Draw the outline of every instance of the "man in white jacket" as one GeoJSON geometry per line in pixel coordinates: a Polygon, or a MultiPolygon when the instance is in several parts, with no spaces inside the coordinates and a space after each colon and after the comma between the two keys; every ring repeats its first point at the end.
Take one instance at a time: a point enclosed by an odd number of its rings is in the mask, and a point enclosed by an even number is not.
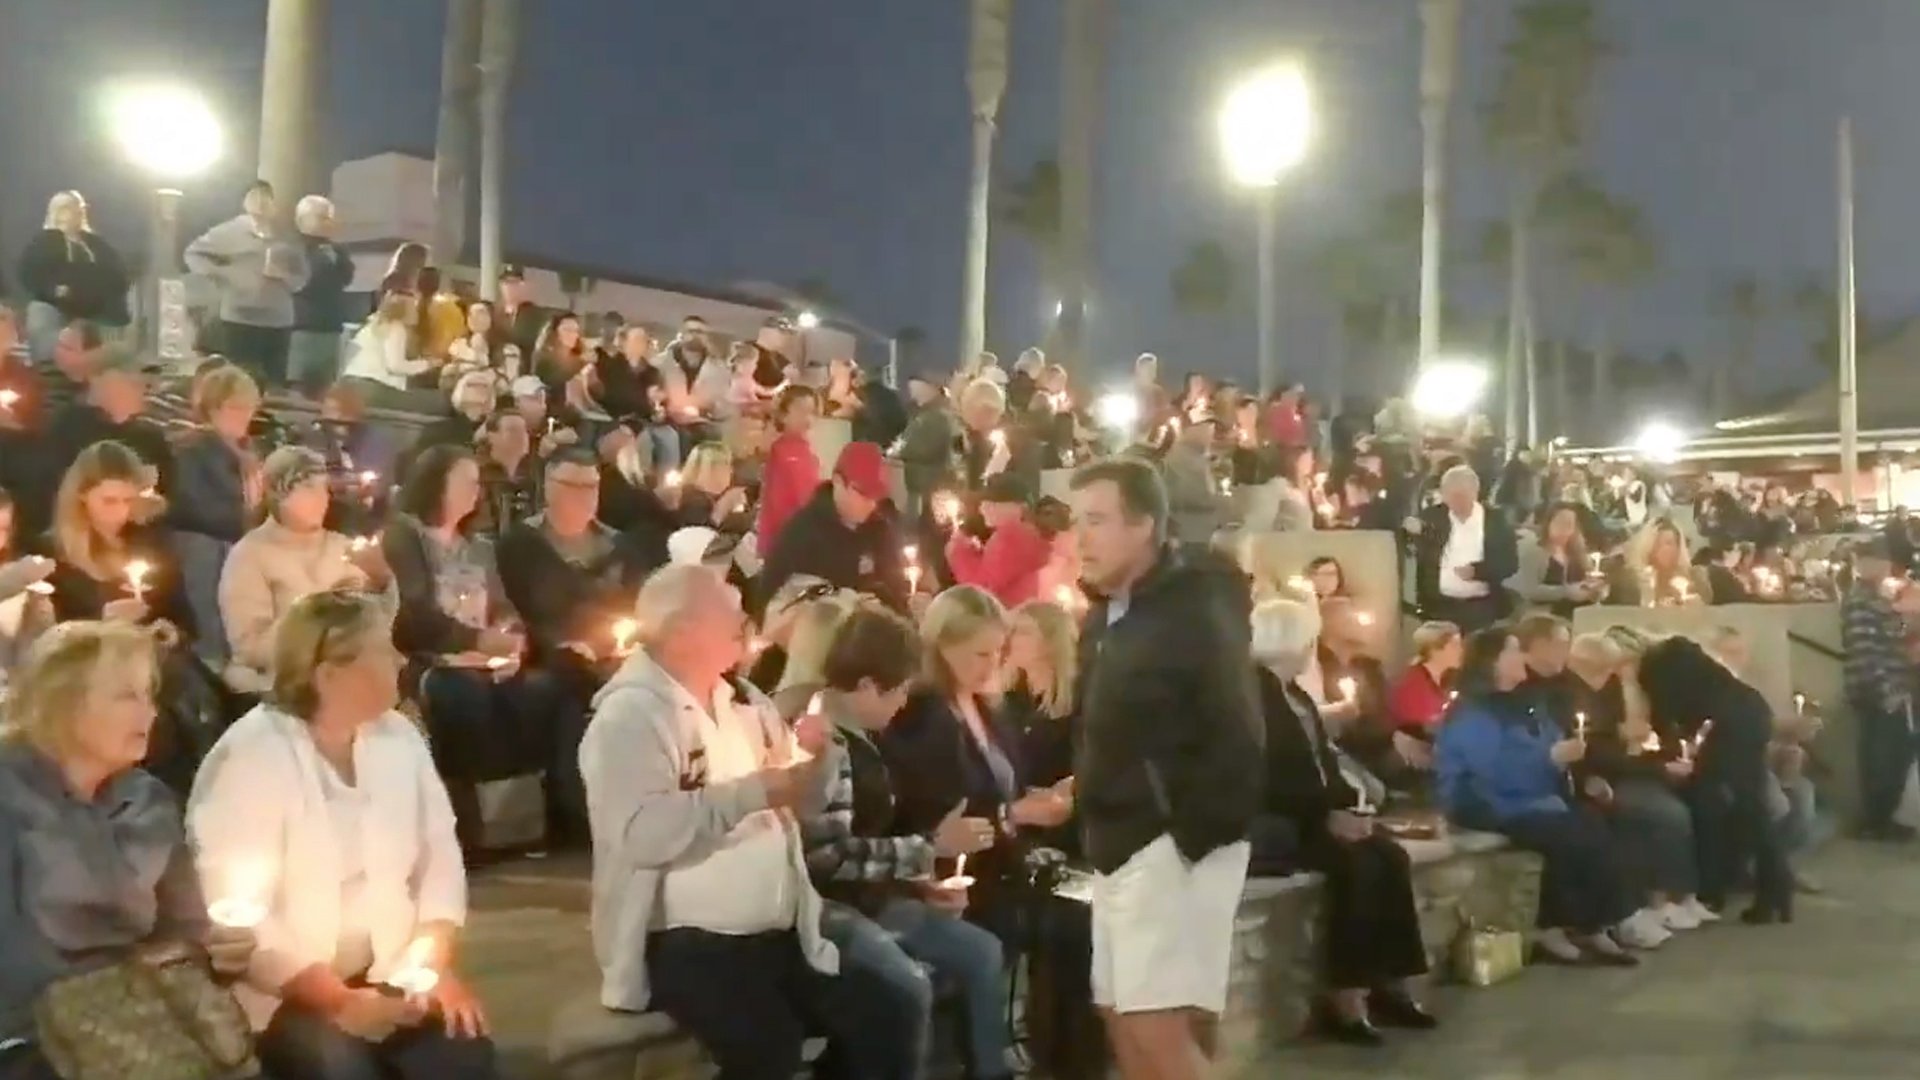
{"type": "Polygon", "coordinates": [[[716,1061],[722,1080],[792,1080],[808,1035],[826,1032],[846,1076],[876,1078],[908,1075],[913,1054],[883,983],[839,970],[839,955],[820,934],[821,900],[809,882],[795,815],[824,807],[834,750],[825,718],[811,713],[789,730],[765,696],[727,676],[743,659],[748,626],[737,592],[704,566],[671,566],[656,573],[641,589],[636,606],[639,648],[599,694],[579,755],[594,846],[592,934],[603,975],[602,1004],[617,1010],[659,1009],[695,1037],[716,1061]]]}

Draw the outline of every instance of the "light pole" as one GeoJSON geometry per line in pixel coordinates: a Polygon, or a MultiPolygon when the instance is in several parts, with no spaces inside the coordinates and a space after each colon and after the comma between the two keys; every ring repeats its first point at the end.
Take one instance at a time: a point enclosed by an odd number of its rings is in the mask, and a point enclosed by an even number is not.
{"type": "Polygon", "coordinates": [[[126,157],[154,182],[147,257],[139,295],[141,345],[154,357],[178,364],[191,353],[191,336],[179,266],[179,205],[183,193],[174,185],[203,174],[222,154],[224,138],[220,122],[205,99],[191,88],[164,85],[127,88],[114,93],[109,106],[111,131],[126,157]]]}
{"type": "Polygon", "coordinates": [[[1258,199],[1258,352],[1261,395],[1271,392],[1279,381],[1276,303],[1276,190],[1282,178],[1303,158],[1313,130],[1313,105],[1304,69],[1295,62],[1284,62],[1249,77],[1230,93],[1219,117],[1220,138],[1230,174],[1237,183],[1253,188],[1258,199]]]}

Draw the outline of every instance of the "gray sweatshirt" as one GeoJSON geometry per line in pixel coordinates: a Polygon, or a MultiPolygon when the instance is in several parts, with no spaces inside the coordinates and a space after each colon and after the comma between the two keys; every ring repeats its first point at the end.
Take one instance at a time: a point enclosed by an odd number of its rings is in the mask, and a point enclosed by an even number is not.
{"type": "Polygon", "coordinates": [[[250,216],[243,214],[209,229],[187,247],[182,257],[190,271],[213,282],[219,298],[219,316],[222,321],[250,326],[285,329],[293,326],[295,317],[294,294],[305,286],[310,275],[304,242],[298,234],[277,232],[270,226],[263,231],[250,216]]]}

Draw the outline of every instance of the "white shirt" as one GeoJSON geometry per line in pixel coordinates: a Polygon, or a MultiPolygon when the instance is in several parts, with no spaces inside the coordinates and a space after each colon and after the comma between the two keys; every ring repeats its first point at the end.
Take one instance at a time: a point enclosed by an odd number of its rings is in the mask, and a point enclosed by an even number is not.
{"type": "Polygon", "coordinates": [[[341,376],[371,380],[397,390],[407,390],[410,377],[432,370],[433,364],[423,359],[409,359],[407,355],[409,334],[403,324],[371,321],[358,331],[348,346],[348,354],[341,376]]]}
{"type": "Polygon", "coordinates": [[[1489,583],[1462,577],[1454,571],[1485,561],[1485,508],[1477,503],[1464,522],[1449,511],[1450,534],[1439,561],[1439,588],[1442,595],[1456,599],[1474,599],[1490,595],[1489,583]]]}
{"type": "Polygon", "coordinates": [[[340,885],[340,917],[338,941],[333,961],[333,971],[344,979],[365,975],[374,960],[369,914],[365,825],[369,799],[357,786],[346,783],[331,764],[322,759],[320,770],[320,782],[338,853],[340,885]]]}
{"type": "MultiPolygon", "coordinates": [[[[664,927],[690,927],[724,934],[747,935],[795,927],[799,904],[789,852],[791,833],[778,811],[762,810],[748,815],[727,834],[722,844],[698,862],[669,870],[664,876],[659,919],[664,927]]],[[[731,688],[722,683],[708,708],[701,708],[681,687],[676,695],[681,708],[695,712],[708,785],[734,781],[768,766],[770,754],[759,719],[750,709],[736,709],[731,688]]]]}

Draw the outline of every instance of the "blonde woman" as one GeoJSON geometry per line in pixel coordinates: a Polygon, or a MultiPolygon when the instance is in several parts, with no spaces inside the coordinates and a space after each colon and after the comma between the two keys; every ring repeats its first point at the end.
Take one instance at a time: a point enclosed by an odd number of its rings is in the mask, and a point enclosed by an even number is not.
{"type": "Polygon", "coordinates": [[[787,658],[777,688],[769,697],[783,718],[791,723],[805,713],[812,697],[825,687],[824,663],[836,633],[857,604],[857,595],[843,591],[803,603],[794,616],[786,647],[787,658]]]}
{"type": "Polygon", "coordinates": [[[1623,562],[1608,594],[1614,603],[1632,606],[1671,606],[1712,602],[1711,584],[1704,568],[1692,566],[1686,538],[1675,524],[1664,518],[1650,523],[1636,533],[1627,546],[1623,562]]]}
{"type": "Polygon", "coordinates": [[[1021,733],[1021,750],[1031,783],[1053,785],[1068,779],[1073,773],[1073,740],[1078,724],[1075,688],[1078,672],[1078,623],[1072,614],[1058,603],[1036,600],[1021,605],[1012,613],[1003,680],[1006,690],[1003,706],[1010,726],[1021,733]]]}
{"type": "Polygon", "coordinates": [[[30,297],[25,322],[34,361],[43,364],[51,358],[58,333],[68,322],[79,319],[107,327],[124,327],[129,321],[127,298],[131,280],[120,255],[104,238],[91,230],[86,201],[77,191],[61,191],[50,198],[42,230],[29,243],[20,258],[20,282],[30,297]]]}
{"type": "Polygon", "coordinates": [[[968,488],[978,490],[987,478],[1008,470],[1013,464],[1013,453],[1018,435],[1003,425],[1007,406],[1005,391],[1001,386],[985,379],[977,379],[967,385],[958,396],[957,414],[961,422],[961,463],[968,488]]]}
{"type": "Polygon", "coordinates": [[[181,438],[176,445],[167,516],[181,563],[181,573],[197,629],[195,650],[215,671],[224,666],[228,652],[218,599],[221,570],[229,551],[257,519],[261,496],[259,462],[253,451],[249,430],[262,402],[259,387],[250,375],[238,367],[222,364],[196,379],[191,408],[198,427],[181,438]]]}
{"type": "Polygon", "coordinates": [[[392,646],[387,609],[367,594],[336,589],[296,600],[275,631],[269,699],[228,728],[202,766],[186,814],[203,886],[211,897],[256,905],[264,911],[257,930],[260,942],[237,993],[256,1030],[263,1067],[282,1080],[336,1080],[377,1075],[415,1080],[488,1080],[498,1075],[484,1010],[450,963],[467,908],[466,880],[450,802],[419,730],[396,710],[401,655],[392,646]],[[386,993],[384,987],[431,972],[430,986],[404,996],[386,993]]]}
{"type": "Polygon", "coordinates": [[[208,946],[214,970],[230,976],[245,970],[253,953],[253,933],[211,926],[174,796],[156,778],[140,770],[155,724],[159,662],[153,634],[130,624],[82,621],[63,624],[37,640],[17,677],[0,734],[0,899],[0,947],[6,956],[0,987],[0,1069],[0,1075],[37,1080],[56,1076],[36,1045],[35,1004],[46,989],[66,977],[173,946],[208,946]]]}
{"type": "Polygon", "coordinates": [[[688,526],[709,526],[720,532],[742,537],[751,530],[753,519],[746,490],[734,482],[732,453],[723,442],[703,442],[693,448],[682,469],[676,518],[680,524],[688,526]]]}
{"type": "Polygon", "coordinates": [[[171,620],[180,631],[192,632],[192,613],[182,589],[179,562],[165,532],[133,522],[134,504],[153,482],[153,471],[126,445],[110,441],[95,444],[82,451],[64,475],[55,501],[54,522],[45,554],[57,563],[47,582],[54,587],[53,611],[60,622],[87,618],[140,623],[159,618],[171,620]]]}
{"type": "Polygon", "coordinates": [[[1431,621],[1418,626],[1412,638],[1414,661],[1388,694],[1387,709],[1395,729],[1428,738],[1444,717],[1454,674],[1459,670],[1464,658],[1464,639],[1458,625],[1443,621],[1431,621]]]}
{"type": "Polygon", "coordinates": [[[383,284],[379,307],[355,335],[348,348],[348,356],[342,371],[342,379],[350,382],[362,391],[371,406],[388,406],[405,403],[410,379],[433,370],[434,364],[429,360],[410,356],[412,329],[418,316],[417,294],[412,280],[391,275],[383,284]]]}
{"type": "MultiPolygon", "coordinates": [[[[921,623],[925,668],[922,685],[910,698],[906,708],[880,741],[899,796],[896,824],[907,832],[930,833],[960,806],[966,816],[998,821],[1008,835],[1021,828],[1056,828],[1066,821],[1072,809],[1067,785],[1049,789],[1032,784],[1021,755],[1021,739],[999,706],[1001,663],[1011,623],[1004,608],[990,593],[967,585],[941,592],[929,605],[921,623]]],[[[968,917],[997,932],[1009,929],[1014,914],[1007,890],[1018,870],[1007,844],[970,859],[966,873],[977,880],[967,903],[968,917]]]]}

